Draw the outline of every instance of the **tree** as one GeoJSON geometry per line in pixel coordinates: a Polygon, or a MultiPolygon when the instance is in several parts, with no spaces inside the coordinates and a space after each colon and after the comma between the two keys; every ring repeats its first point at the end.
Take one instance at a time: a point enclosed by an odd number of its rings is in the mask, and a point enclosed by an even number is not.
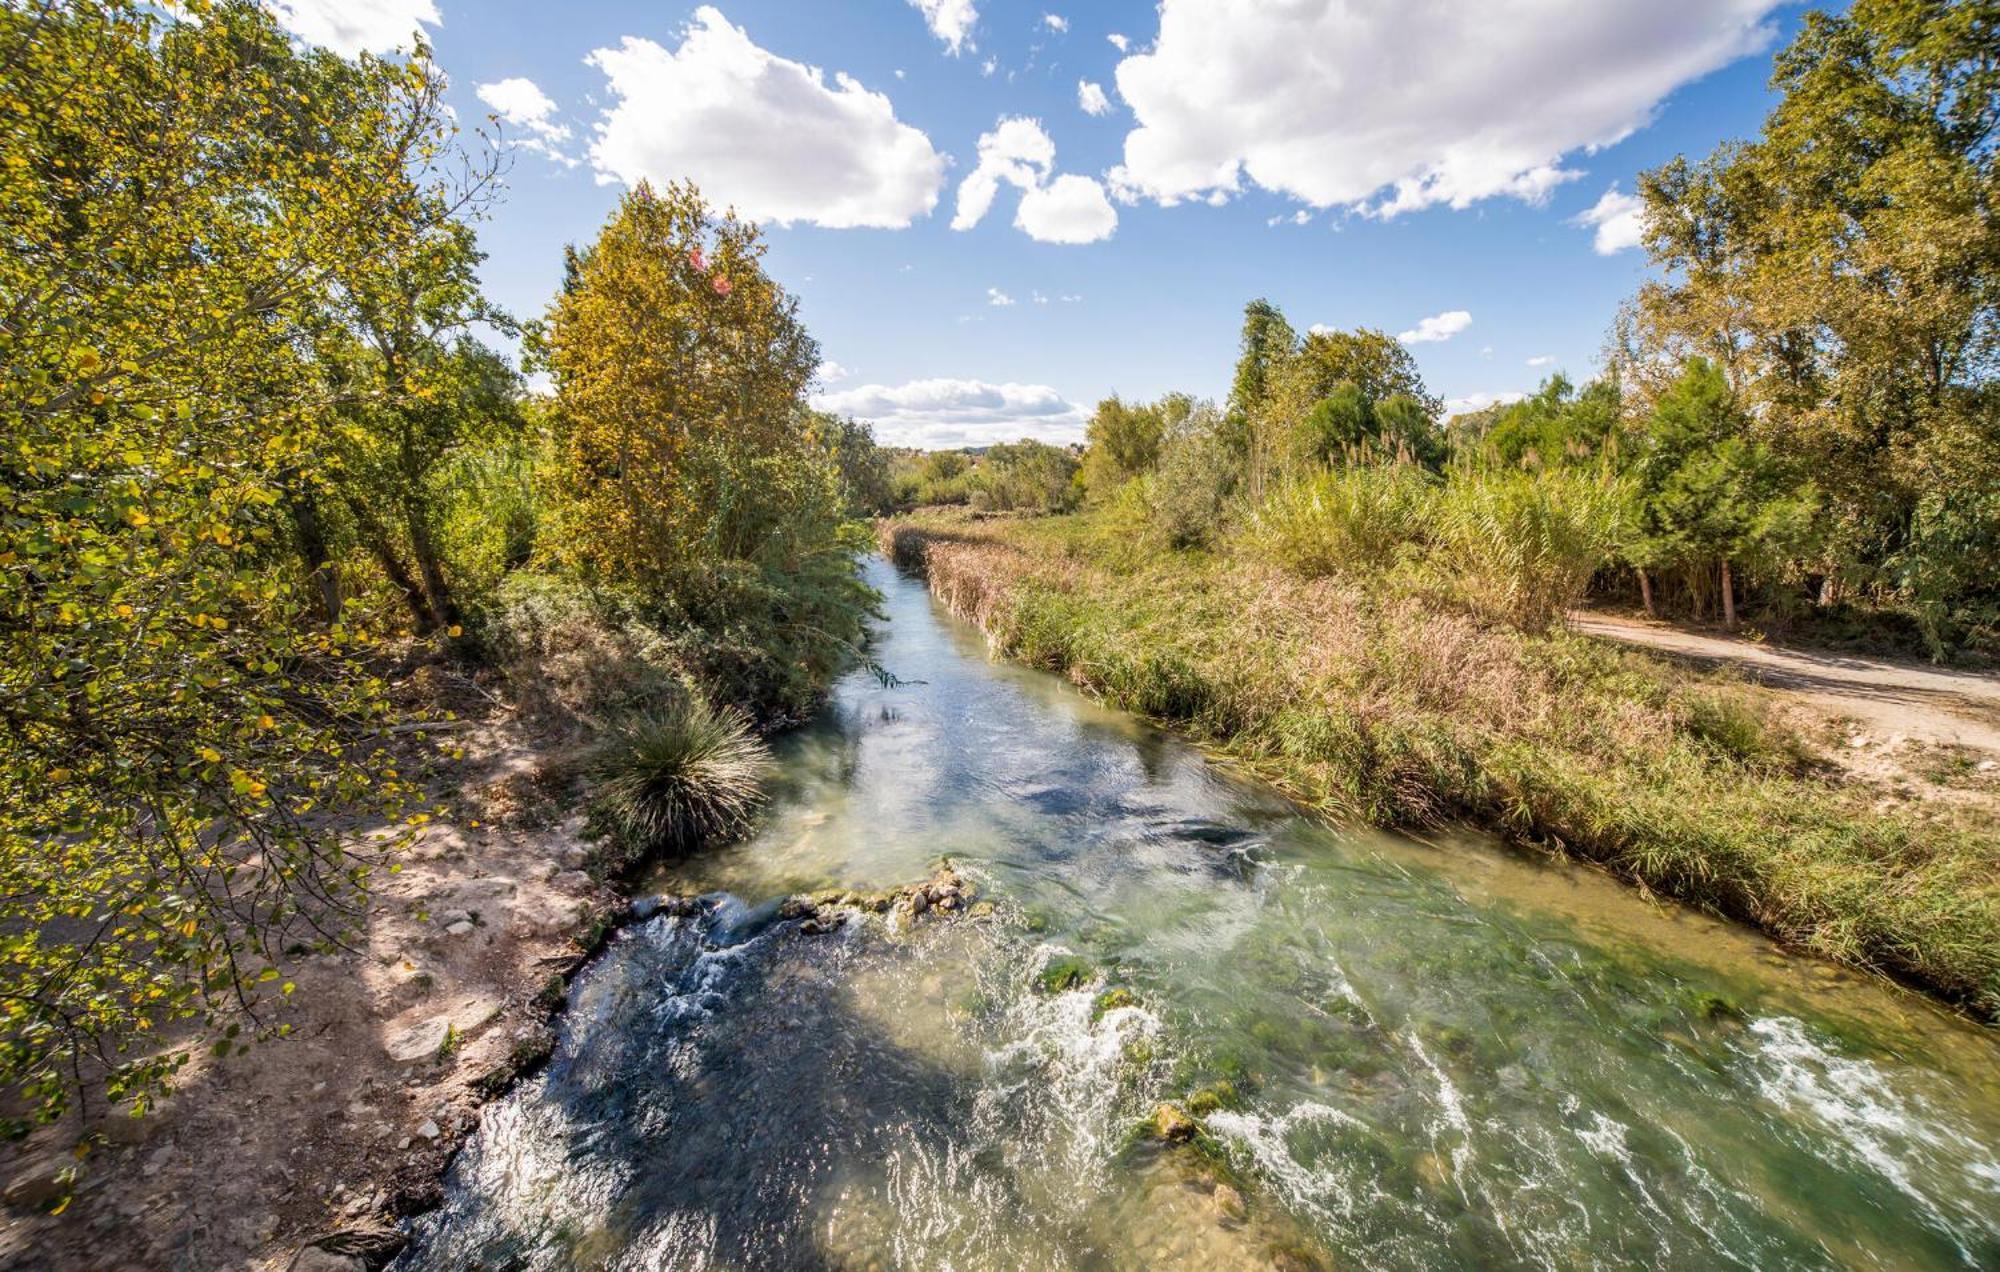
{"type": "MultiPolygon", "coordinates": [[[[1772,86],[1782,95],[1755,141],[1727,146],[1697,164],[1679,158],[1643,179],[1649,252],[1668,277],[1642,291],[1623,323],[1625,373],[1642,398],[1663,393],[1690,355],[1711,359],[1744,400],[1757,438],[1811,466],[1828,498],[1820,573],[1885,592],[1916,576],[1889,563],[1908,562],[1922,510],[1992,484],[2000,423],[1994,383],[2000,357],[2000,222],[1996,222],[1996,125],[2000,125],[2000,15],[1991,4],[1928,0],[1857,0],[1843,12],[1809,11],[1794,42],[1777,57],[1772,86]]],[[[1971,595],[2000,593],[2000,561],[1985,571],[1950,572],[1971,595]]]]}
{"type": "Polygon", "coordinates": [[[762,482],[758,462],[793,453],[807,440],[800,408],[818,363],[818,349],[797,318],[796,302],[763,273],[760,263],[764,248],[756,228],[729,215],[716,219],[693,186],[677,182],[660,191],[644,183],[624,196],[593,246],[579,254],[575,282],[557,298],[549,319],[549,356],[560,408],[564,501],[561,550],[575,565],[601,577],[645,579],[663,587],[710,554],[743,559],[758,550],[750,522],[730,516],[762,482]]]}
{"type": "Polygon", "coordinates": [[[1246,305],[1238,360],[1226,409],[1226,436],[1235,438],[1240,446],[1247,448],[1250,423],[1263,407],[1273,366],[1293,354],[1298,339],[1279,309],[1267,300],[1260,298],[1246,305]]]}
{"type": "Polygon", "coordinates": [[[510,334],[516,324],[480,296],[475,269],[483,259],[470,226],[455,223],[426,242],[423,251],[385,271],[377,261],[344,262],[339,279],[355,310],[355,329],[336,333],[321,350],[321,363],[340,381],[344,401],[344,455],[352,479],[343,483],[342,497],[369,550],[406,602],[421,633],[456,624],[460,617],[440,545],[443,511],[436,480],[442,466],[464,448],[489,446],[520,430],[520,378],[504,358],[469,334],[477,324],[510,334]],[[406,546],[415,573],[400,558],[406,546]],[[387,507],[396,532],[381,516],[387,507]]]}
{"type": "Polygon", "coordinates": [[[1186,420],[1195,409],[1194,400],[1187,394],[1173,393],[1151,404],[1127,404],[1115,395],[1100,402],[1089,424],[1080,482],[1094,498],[1103,498],[1128,480],[1154,469],[1159,462],[1163,439],[1186,420]]]}
{"type": "Polygon", "coordinates": [[[260,1008],[290,989],[280,970],[286,948],[341,940],[378,853],[342,840],[340,816],[401,820],[415,794],[382,744],[390,709],[363,659],[368,631],[352,623],[317,624],[286,502],[333,448],[334,395],[306,358],[317,336],[356,319],[337,277],[346,261],[413,262],[448,228],[455,205],[438,171],[452,144],[438,74],[422,52],[400,63],[299,52],[256,4],[191,2],[172,12],[122,0],[0,6],[0,234],[0,365],[6,444],[0,451],[0,1051],[0,1081],[37,1120],[54,1121],[94,1088],[143,1111],[186,1053],[155,1041],[177,1025],[223,1050],[277,1027],[260,1008]]]}
{"type": "Polygon", "coordinates": [[[999,510],[1061,511],[1071,506],[1079,460],[1071,450],[1028,439],[1015,443],[990,446],[973,474],[973,503],[980,508],[999,510]]]}
{"type": "Polygon", "coordinates": [[[864,422],[816,411],[812,418],[812,432],[829,454],[836,468],[849,512],[857,516],[879,516],[891,511],[896,501],[889,454],[876,444],[871,427],[864,422]]]}
{"type": "Polygon", "coordinates": [[[722,701],[768,717],[794,718],[811,710],[825,684],[858,651],[874,598],[852,569],[866,531],[850,521],[839,469],[804,398],[818,364],[818,349],[798,319],[796,301],[764,273],[758,229],[730,214],[714,216],[694,186],[641,184],[623,197],[594,244],[575,255],[572,275],[551,309],[544,343],[555,382],[555,504],[549,541],[553,558],[595,584],[631,590],[660,625],[703,632],[706,661],[696,671],[722,701]]]}
{"type": "Polygon", "coordinates": [[[1712,577],[1725,623],[1733,627],[1737,620],[1735,574],[1740,566],[1776,568],[1807,544],[1818,499],[1816,491],[1765,446],[1750,437],[1747,419],[1719,366],[1697,358],[1659,401],[1647,425],[1634,471],[1637,518],[1626,555],[1641,572],[1669,567],[1682,570],[1698,607],[1703,604],[1712,577]]]}
{"type": "Polygon", "coordinates": [[[1492,468],[1546,468],[1570,464],[1615,462],[1623,408],[1621,391],[1615,375],[1595,380],[1579,391],[1565,375],[1557,374],[1546,379],[1535,394],[1520,401],[1493,408],[1489,417],[1475,425],[1479,431],[1469,435],[1461,432],[1458,444],[1469,460],[1492,468]]]}

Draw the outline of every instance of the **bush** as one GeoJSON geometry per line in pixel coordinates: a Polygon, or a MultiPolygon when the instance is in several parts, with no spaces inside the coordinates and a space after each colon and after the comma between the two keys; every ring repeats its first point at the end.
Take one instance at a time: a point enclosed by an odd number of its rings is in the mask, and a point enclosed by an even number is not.
{"type": "Polygon", "coordinates": [[[1252,549],[1292,572],[1306,577],[1386,569],[1422,536],[1432,500],[1432,482],[1422,470],[1408,464],[1345,467],[1317,473],[1282,486],[1269,496],[1254,518],[1249,534],[1252,549]]]}
{"type": "Polygon", "coordinates": [[[491,659],[506,672],[513,692],[532,716],[599,727],[622,713],[644,710],[687,693],[692,682],[684,652],[667,634],[639,618],[637,603],[630,596],[610,590],[594,590],[565,577],[522,571],[506,577],[476,616],[478,635],[491,659]]]}
{"type": "Polygon", "coordinates": [[[1220,535],[1228,503],[1235,486],[1235,463],[1212,410],[1206,409],[1190,421],[1190,427],[1169,438],[1150,486],[1150,504],[1154,529],[1170,548],[1210,547],[1220,535]]]}
{"type": "Polygon", "coordinates": [[[770,754],[740,710],[713,707],[699,697],[688,697],[668,708],[643,714],[616,728],[598,747],[592,766],[595,783],[592,797],[597,811],[626,842],[636,849],[680,853],[744,832],[763,797],[763,784],[771,770],[770,754]]]}
{"type": "Polygon", "coordinates": [[[1592,576],[1614,550],[1624,499],[1621,489],[1611,482],[1569,469],[1542,472],[1462,474],[1440,490],[1432,509],[1451,588],[1475,608],[1530,631],[1544,630],[1583,598],[1592,576]]]}

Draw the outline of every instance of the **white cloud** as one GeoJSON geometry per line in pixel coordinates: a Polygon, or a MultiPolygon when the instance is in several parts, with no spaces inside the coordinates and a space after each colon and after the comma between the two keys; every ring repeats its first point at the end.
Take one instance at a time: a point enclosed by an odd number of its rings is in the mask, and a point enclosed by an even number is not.
{"type": "Polygon", "coordinates": [[[572,129],[554,118],[557,105],[532,81],[522,76],[477,86],[477,95],[503,122],[516,128],[515,142],[524,148],[538,152],[567,166],[575,166],[578,161],[561,148],[572,136],[572,129]]]}
{"type": "Polygon", "coordinates": [[[1554,356],[1540,355],[1526,359],[1526,365],[1531,368],[1539,368],[1553,366],[1557,360],[1554,356]]]}
{"type": "Polygon", "coordinates": [[[1470,325],[1472,318],[1469,312],[1464,310],[1453,310],[1422,318],[1415,328],[1400,333],[1396,339],[1405,344],[1444,342],[1463,331],[1470,325]]]}
{"type": "Polygon", "coordinates": [[[1047,386],[1010,383],[995,384],[973,379],[928,379],[892,386],[874,384],[814,397],[814,407],[868,422],[880,444],[938,449],[1012,441],[1027,437],[1054,443],[1082,440],[1088,413],[1047,386]]]}
{"type": "Polygon", "coordinates": [[[1121,33],[1111,33],[1107,35],[1107,40],[1121,53],[1127,51],[1129,44],[1128,38],[1121,33]]]}
{"type": "Polygon", "coordinates": [[[837,383],[850,377],[851,373],[848,368],[834,360],[828,360],[821,363],[818,373],[818,379],[823,384],[830,384],[837,383]]]}
{"type": "Polygon", "coordinates": [[[1113,184],[1164,204],[1240,187],[1245,179],[1316,207],[1353,206],[1388,216],[1441,203],[1459,208],[1500,194],[1536,202],[1577,173],[1562,162],[1571,152],[1612,143],[1645,124],[1671,91],[1767,44],[1773,33],[1763,19],[1779,0],[1687,0],[1674,4],[1617,4],[1596,0],[1487,0],[1475,5],[1422,0],[1391,6],[1332,0],[1162,0],[1159,36],[1150,51],[1129,55],[1118,65],[1117,86],[1137,118],[1113,184]]]}
{"type": "Polygon", "coordinates": [[[1049,298],[1038,290],[1031,291],[1031,296],[1033,303],[1039,306],[1046,306],[1049,302],[1049,298]]]}
{"type": "Polygon", "coordinates": [[[1516,391],[1478,392],[1466,396],[1446,399],[1443,405],[1443,414],[1446,419],[1484,409],[1493,405],[1509,404],[1525,400],[1526,394],[1516,391]]]}
{"type": "Polygon", "coordinates": [[[970,40],[970,34],[977,20],[977,12],[974,0],[909,0],[910,4],[921,12],[927,25],[933,34],[945,42],[950,53],[955,56],[964,50],[975,47],[970,40]]]}
{"type": "Polygon", "coordinates": [[[1117,214],[1099,180],[1072,174],[1053,176],[1055,145],[1037,120],[1021,117],[1004,117],[978,141],[979,162],[960,184],[952,229],[967,230],[978,224],[990,209],[1002,182],[1023,191],[1014,224],[1038,241],[1070,244],[1089,243],[1109,237],[1117,226],[1117,214]]]}
{"type": "Polygon", "coordinates": [[[988,287],[987,292],[989,305],[999,307],[1011,306],[1016,303],[1011,297],[996,287],[988,287]]]}
{"type": "Polygon", "coordinates": [[[1118,217],[1101,183],[1093,178],[1064,173],[1044,186],[1025,190],[1018,208],[1014,224],[1036,241],[1063,244],[1086,244],[1109,238],[1116,229],[1118,217]]]}
{"type": "Polygon", "coordinates": [[[1100,84],[1085,80],[1080,80],[1078,86],[1079,105],[1086,113],[1096,117],[1109,113],[1112,107],[1107,95],[1100,84]]]}
{"type": "Polygon", "coordinates": [[[1043,26],[1056,33],[1066,33],[1069,28],[1068,20],[1061,15],[1053,13],[1045,13],[1041,20],[1043,26]]]}
{"type": "Polygon", "coordinates": [[[382,53],[411,47],[421,25],[442,25],[434,0],[264,0],[267,7],[281,26],[309,44],[321,46],[345,57],[353,57],[364,51],[382,53]]]}
{"type": "Polygon", "coordinates": [[[1621,194],[1614,183],[1591,208],[1573,218],[1573,224],[1595,228],[1594,249],[1599,255],[1611,255],[1620,251],[1640,246],[1644,238],[1644,200],[1638,196],[1621,194]]]}
{"type": "Polygon", "coordinates": [[[1081,303],[1085,298],[1080,294],[1062,294],[1059,299],[1064,303],[1081,303]]]}
{"type": "Polygon", "coordinates": [[[982,76],[991,78],[995,73],[998,65],[996,58],[990,56],[981,64],[981,72],[982,76]]]}
{"type": "Polygon", "coordinates": [[[943,182],[945,161],[922,131],[897,121],[891,101],[840,72],[829,87],[821,70],[767,53],[711,6],[698,8],[677,53],[642,38],[626,37],[619,48],[599,48],[586,60],[605,73],[617,103],[604,113],[589,153],[601,182],[692,178],[709,198],[761,221],[803,221],[827,227],[902,227],[933,209],[943,182]]]}

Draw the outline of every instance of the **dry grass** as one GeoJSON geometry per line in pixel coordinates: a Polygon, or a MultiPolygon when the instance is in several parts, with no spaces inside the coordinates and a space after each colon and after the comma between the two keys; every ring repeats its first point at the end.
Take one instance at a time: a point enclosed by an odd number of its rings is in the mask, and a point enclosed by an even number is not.
{"type": "Polygon", "coordinates": [[[1464,817],[1517,838],[1577,854],[1662,892],[1756,923],[1780,938],[1845,962],[1890,971],[1989,1017],[2000,1017],[2000,836],[1946,808],[1878,812],[1869,791],[1841,783],[1770,710],[1761,690],[1560,631],[1534,635],[1379,577],[1302,579],[1245,555],[1168,554],[1135,560],[1108,547],[1084,518],[982,523],[929,517],[883,524],[882,544],[900,564],[922,570],[947,606],[984,629],[1000,653],[1058,673],[1115,705],[1154,717],[1216,748],[1329,815],[1395,826],[1464,817]]]}

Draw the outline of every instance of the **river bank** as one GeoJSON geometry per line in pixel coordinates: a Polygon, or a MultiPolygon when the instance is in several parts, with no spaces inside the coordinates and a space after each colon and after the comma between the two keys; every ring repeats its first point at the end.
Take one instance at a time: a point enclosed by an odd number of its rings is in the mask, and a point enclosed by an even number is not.
{"type": "Polygon", "coordinates": [[[985,631],[997,653],[1059,674],[1110,704],[1165,722],[1327,815],[1383,825],[1424,826],[1459,817],[1594,862],[1643,887],[1750,922],[1782,941],[1845,964],[1892,974],[1990,1020],[2000,1015],[2000,841],[1988,801],[1890,799],[1820,758],[1760,689],[1563,633],[1526,636],[1409,594],[1376,594],[1332,579],[1304,582],[1252,561],[1198,553],[1167,553],[1135,565],[1077,517],[984,520],[937,513],[879,523],[879,543],[900,566],[921,571],[944,604],[985,631]]]}
{"type": "Polygon", "coordinates": [[[83,1159],[76,1196],[60,1216],[44,1213],[69,1139],[47,1133],[7,1159],[0,1266],[37,1268],[286,1267],[303,1242],[333,1232],[392,1232],[395,1218],[434,1204],[444,1164],[478,1122],[482,1106],[548,1053],[564,978],[582,964],[626,903],[609,885],[569,788],[562,741],[541,735],[480,685],[431,665],[403,686],[457,712],[454,736],[464,754],[436,777],[437,813],[391,872],[377,876],[360,930],[345,951],[299,958],[292,976],[297,986],[272,1019],[290,1032],[232,1058],[195,1057],[158,1110],[144,1118],[98,1113],[100,1144],[83,1159]]]}

